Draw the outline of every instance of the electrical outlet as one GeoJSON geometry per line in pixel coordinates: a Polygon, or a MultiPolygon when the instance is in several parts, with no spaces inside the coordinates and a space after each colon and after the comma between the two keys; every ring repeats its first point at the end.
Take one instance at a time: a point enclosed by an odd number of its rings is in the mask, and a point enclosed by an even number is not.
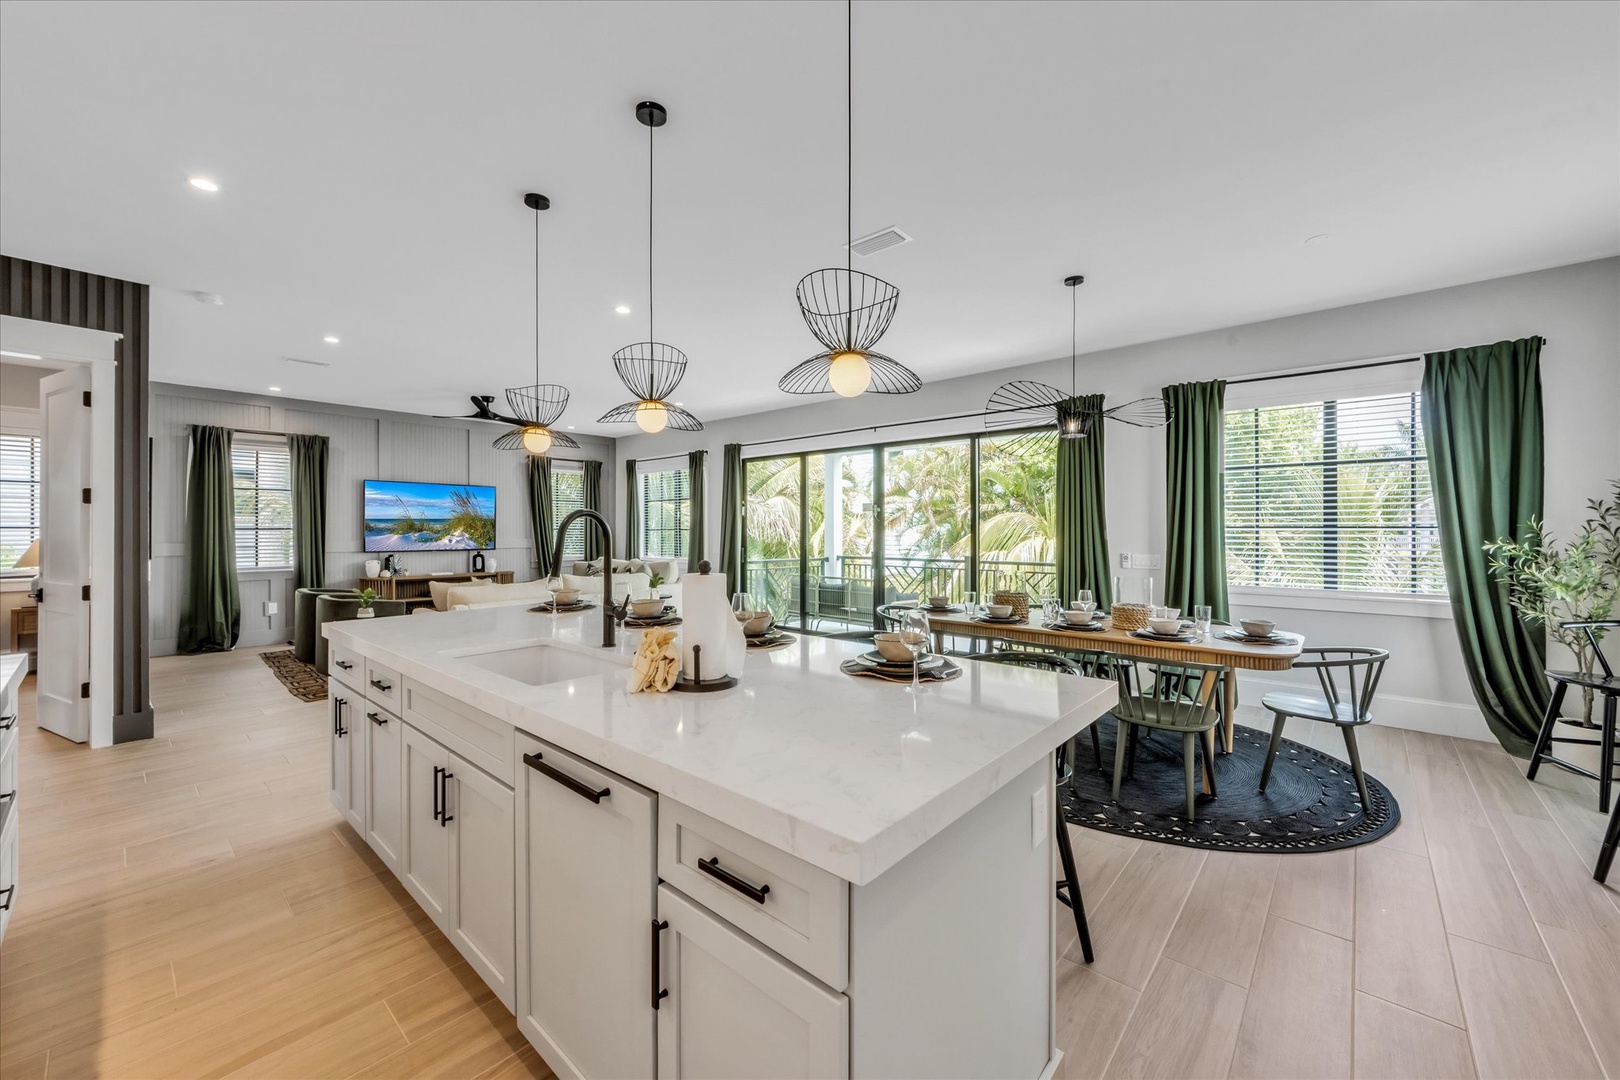
{"type": "Polygon", "coordinates": [[[1160,553],[1144,556],[1138,557],[1138,564],[1141,568],[1157,570],[1163,569],[1163,557],[1160,553]]]}
{"type": "Polygon", "coordinates": [[[1031,843],[1032,850],[1038,848],[1046,837],[1048,830],[1048,798],[1046,786],[1042,785],[1032,796],[1031,843]]]}
{"type": "Polygon", "coordinates": [[[275,616],[279,611],[279,606],[276,602],[266,601],[264,604],[264,615],[267,617],[275,616]]]}

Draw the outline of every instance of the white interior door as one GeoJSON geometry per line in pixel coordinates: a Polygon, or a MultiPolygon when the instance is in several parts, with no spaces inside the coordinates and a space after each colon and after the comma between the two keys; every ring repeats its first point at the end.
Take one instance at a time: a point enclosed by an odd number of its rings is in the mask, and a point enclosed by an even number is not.
{"type": "Polygon", "coordinates": [[[39,606],[37,705],[39,727],[80,743],[90,738],[90,603],[86,594],[91,578],[91,525],[93,505],[83,497],[92,484],[91,411],[85,404],[92,384],[89,365],[76,365],[40,380],[43,437],[41,503],[42,597],[39,606]]]}

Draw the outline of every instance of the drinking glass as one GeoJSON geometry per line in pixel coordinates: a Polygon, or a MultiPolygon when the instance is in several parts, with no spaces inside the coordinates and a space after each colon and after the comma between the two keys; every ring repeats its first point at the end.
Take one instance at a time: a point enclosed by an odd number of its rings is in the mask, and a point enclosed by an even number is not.
{"type": "Polygon", "coordinates": [[[930,633],[930,624],[926,612],[920,608],[915,608],[908,611],[903,615],[899,632],[902,641],[913,654],[913,677],[911,693],[918,694],[922,692],[920,681],[920,663],[927,650],[930,633]]]}
{"type": "Polygon", "coordinates": [[[1046,597],[1041,600],[1042,607],[1043,621],[1047,626],[1057,623],[1060,618],[1060,605],[1056,597],[1046,597]]]}
{"type": "Polygon", "coordinates": [[[1208,605],[1193,605],[1193,615],[1195,626],[1200,635],[1207,636],[1210,632],[1212,621],[1212,607],[1208,605]]]}
{"type": "Polygon", "coordinates": [[[1082,589],[1078,591],[1075,602],[1079,608],[1090,610],[1095,610],[1095,600],[1094,591],[1087,589],[1082,589]]]}
{"type": "Polygon", "coordinates": [[[735,616],[740,622],[749,620],[753,615],[755,609],[752,595],[746,592],[739,592],[733,595],[732,609],[735,616]]]}
{"type": "Polygon", "coordinates": [[[969,590],[964,592],[964,617],[970,619],[975,618],[978,614],[978,595],[976,591],[969,590]]]}

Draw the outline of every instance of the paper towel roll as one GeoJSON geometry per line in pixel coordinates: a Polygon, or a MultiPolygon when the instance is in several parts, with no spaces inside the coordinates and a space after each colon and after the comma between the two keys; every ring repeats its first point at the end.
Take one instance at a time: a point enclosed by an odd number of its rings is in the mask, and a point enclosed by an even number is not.
{"type": "Polygon", "coordinates": [[[694,678],[693,646],[702,646],[702,679],[709,680],[736,673],[725,670],[729,666],[727,658],[728,624],[736,628],[736,620],[731,611],[724,576],[700,572],[682,579],[681,663],[683,677],[694,678]]]}

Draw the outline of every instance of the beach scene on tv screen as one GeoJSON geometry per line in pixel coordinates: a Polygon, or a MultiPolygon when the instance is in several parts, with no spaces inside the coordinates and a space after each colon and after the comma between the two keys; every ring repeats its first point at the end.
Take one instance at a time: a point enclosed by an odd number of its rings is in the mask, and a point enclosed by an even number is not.
{"type": "Polygon", "coordinates": [[[364,488],[365,552],[406,552],[492,549],[495,545],[495,488],[487,486],[405,482],[365,481],[364,488]]]}

